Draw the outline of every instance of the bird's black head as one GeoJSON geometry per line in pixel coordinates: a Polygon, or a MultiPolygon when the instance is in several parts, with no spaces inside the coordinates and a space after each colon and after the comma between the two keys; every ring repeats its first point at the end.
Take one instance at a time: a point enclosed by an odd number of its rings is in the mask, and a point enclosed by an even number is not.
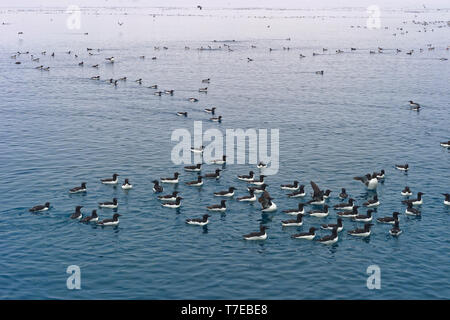
{"type": "Polygon", "coordinates": [[[175,172],[174,175],[175,178],[178,178],[179,174],[178,172],[175,172]]]}
{"type": "Polygon", "coordinates": [[[217,174],[218,174],[223,170],[220,169],[216,169],[215,172],[217,174]]]}
{"type": "Polygon", "coordinates": [[[86,188],[86,182],[82,182],[81,185],[82,188],[86,188]]]}
{"type": "Polygon", "coordinates": [[[221,200],[221,205],[224,206],[225,206],[226,202],[226,200],[221,200]]]}
{"type": "Polygon", "coordinates": [[[396,220],[399,214],[399,212],[393,212],[393,216],[396,220]]]}
{"type": "Polygon", "coordinates": [[[119,219],[117,218],[121,216],[121,215],[117,213],[116,212],[113,216],[113,219],[115,220],[119,219]]]}
{"type": "Polygon", "coordinates": [[[223,160],[224,162],[226,160],[226,156],[224,154],[222,158],[223,160]]]}
{"type": "Polygon", "coordinates": [[[367,216],[370,217],[371,217],[372,213],[374,212],[372,211],[374,210],[370,209],[368,210],[367,211],[367,216]]]}
{"type": "Polygon", "coordinates": [[[234,187],[230,187],[229,190],[231,192],[237,189],[234,187]]]}
{"type": "Polygon", "coordinates": [[[76,209],[75,207],[76,212],[79,212],[82,207],[83,209],[83,206],[76,206],[76,209]]]}
{"type": "Polygon", "coordinates": [[[116,204],[117,204],[117,198],[113,198],[113,203],[116,204]]]}
{"type": "Polygon", "coordinates": [[[310,227],[309,232],[310,233],[314,233],[316,230],[316,228],[314,227],[310,227]]]}
{"type": "Polygon", "coordinates": [[[46,208],[50,207],[50,203],[48,202],[46,202],[45,205],[45,207],[48,207],[46,208]]]}
{"type": "Polygon", "coordinates": [[[93,209],[95,210],[92,210],[91,217],[96,218],[97,216],[97,210],[93,209]]]}
{"type": "Polygon", "coordinates": [[[373,227],[373,224],[371,223],[366,223],[364,226],[364,228],[365,230],[369,230],[372,225],[373,227]]]}
{"type": "Polygon", "coordinates": [[[346,189],[344,188],[342,188],[341,191],[342,193],[346,193],[346,189]]]}

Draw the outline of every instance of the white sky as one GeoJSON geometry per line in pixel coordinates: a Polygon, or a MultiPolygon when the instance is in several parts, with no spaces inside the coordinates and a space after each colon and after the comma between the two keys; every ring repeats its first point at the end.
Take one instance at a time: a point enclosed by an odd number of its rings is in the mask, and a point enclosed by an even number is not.
{"type": "Polygon", "coordinates": [[[70,5],[87,6],[142,6],[187,7],[201,5],[206,9],[208,7],[262,7],[285,8],[322,8],[345,7],[366,7],[370,5],[377,5],[381,7],[394,8],[423,8],[423,3],[428,8],[432,9],[441,8],[450,8],[450,2],[447,0],[0,0],[0,7],[20,7],[24,6],[31,7],[66,7],[70,5]]]}

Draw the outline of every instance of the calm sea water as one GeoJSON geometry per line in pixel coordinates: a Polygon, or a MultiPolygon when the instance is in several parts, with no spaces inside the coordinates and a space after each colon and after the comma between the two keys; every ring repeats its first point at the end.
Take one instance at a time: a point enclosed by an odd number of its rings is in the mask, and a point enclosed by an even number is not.
{"type": "MultiPolygon", "coordinates": [[[[68,30],[64,10],[1,9],[0,20],[11,24],[0,25],[0,204],[0,297],[4,299],[186,299],[413,299],[450,298],[450,208],[444,206],[442,193],[450,192],[450,152],[438,143],[450,139],[449,112],[449,63],[438,58],[449,58],[449,27],[427,26],[427,32],[410,21],[449,21],[449,11],[383,11],[380,30],[365,30],[366,9],[306,10],[218,10],[92,8],[82,12],[81,30],[68,30]],[[212,193],[235,185],[238,196],[246,194],[246,185],[236,180],[236,174],[246,174],[255,165],[228,165],[219,181],[208,181],[200,190],[178,185],[184,199],[180,211],[162,208],[152,192],[152,180],[180,171],[182,183],[195,177],[171,162],[171,132],[179,127],[193,131],[193,120],[208,120],[203,108],[215,105],[225,120],[219,125],[204,121],[203,128],[268,128],[280,129],[280,173],[267,178],[269,191],[279,208],[277,213],[262,215],[258,204],[244,204],[229,199],[227,214],[213,214],[207,229],[184,225],[184,219],[204,215],[206,206],[220,202],[212,193]],[[388,235],[389,226],[376,224],[369,239],[362,240],[345,234],[358,225],[346,220],[338,243],[332,246],[289,238],[291,234],[337,219],[334,211],[325,219],[306,217],[302,228],[281,228],[280,221],[290,217],[280,211],[296,207],[298,200],[288,199],[278,185],[297,179],[311,192],[309,180],[333,191],[329,204],[339,203],[337,196],[342,186],[361,204],[369,197],[362,185],[351,177],[385,168],[387,177],[377,190],[381,203],[374,217],[389,216],[394,211],[401,211],[400,225],[404,233],[397,239],[388,235]],[[89,214],[99,201],[108,201],[117,196],[121,221],[118,228],[101,228],[72,221],[68,218],[76,205],[83,205],[83,213],[89,214]],[[400,192],[405,185],[425,193],[421,218],[406,218],[400,192]],[[66,267],[77,264],[81,269],[81,290],[66,289],[66,267]],[[98,183],[115,172],[135,185],[130,192],[98,183]],[[377,264],[381,270],[381,290],[368,290],[366,268],[377,264]],[[266,242],[243,242],[244,233],[257,231],[261,222],[270,227],[266,242]],[[104,82],[88,80],[97,73],[104,79],[126,76],[131,80],[143,78],[142,87],[130,80],[115,87],[104,82]],[[212,40],[237,40],[229,45],[234,51],[197,51],[198,46],[219,46],[212,40]],[[156,97],[146,86],[154,84],[176,91],[173,96],[156,97]],[[29,214],[28,208],[48,201],[53,205],[46,214],[29,214]],[[29,55],[18,56],[19,66],[9,57],[17,51],[29,51],[40,57],[40,63],[30,61],[29,55]],[[86,180],[89,191],[83,195],[69,195],[67,190],[86,180]],[[420,113],[409,111],[407,100],[419,101],[424,107],[420,113]],[[411,169],[406,175],[392,168],[395,163],[409,163],[411,169]],[[207,95],[198,93],[203,78],[211,78],[207,95]],[[368,54],[379,47],[404,50],[399,54],[387,49],[383,54],[368,54]],[[102,49],[97,55],[88,56],[87,47],[102,49]],[[40,64],[52,67],[48,72],[33,69],[40,64]],[[188,111],[189,118],[176,117],[175,111],[188,111]],[[116,56],[114,65],[104,64],[107,56],[116,56]],[[328,54],[313,57],[312,52],[319,52],[328,47],[328,54]],[[199,97],[198,104],[186,101],[190,96],[199,97]],[[167,46],[169,50],[154,51],[153,46],[167,46]],[[78,59],[64,52],[69,49],[78,54],[78,59]],[[437,49],[428,52],[426,44],[432,44],[437,49]],[[410,56],[404,53],[412,48],[416,52],[410,56]],[[312,73],[324,69],[324,76],[312,73]],[[351,47],[364,49],[349,53],[351,47]],[[100,63],[98,71],[89,66],[100,63]],[[333,54],[338,48],[347,53],[333,54]],[[409,32],[401,35],[400,26],[409,32]],[[83,59],[86,67],[76,65],[83,59]]],[[[101,218],[112,217],[112,210],[97,209],[101,218]]],[[[216,166],[207,166],[205,172],[212,172],[216,166]]],[[[174,187],[164,186],[168,194],[174,187]]]]}

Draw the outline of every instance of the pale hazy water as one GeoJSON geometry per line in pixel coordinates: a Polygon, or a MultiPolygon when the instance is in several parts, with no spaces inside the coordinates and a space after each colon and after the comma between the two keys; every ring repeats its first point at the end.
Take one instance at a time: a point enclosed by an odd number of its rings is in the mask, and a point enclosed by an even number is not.
{"type": "MultiPolygon", "coordinates": [[[[60,11],[27,9],[23,11],[1,9],[0,20],[12,24],[0,26],[0,195],[0,298],[26,298],[235,299],[374,299],[449,298],[450,208],[444,206],[442,193],[450,191],[450,152],[438,143],[450,139],[449,90],[449,62],[437,60],[442,57],[449,58],[449,27],[419,33],[420,26],[410,24],[411,20],[449,20],[449,11],[409,13],[400,10],[385,12],[380,22],[389,29],[372,30],[349,27],[366,24],[365,10],[224,10],[204,11],[181,9],[89,9],[82,14],[82,30],[67,30],[64,8],[60,11]],[[225,119],[220,125],[203,121],[203,128],[280,128],[280,173],[267,179],[270,192],[279,208],[277,213],[262,216],[259,206],[229,200],[226,214],[214,214],[206,229],[184,225],[184,219],[202,216],[206,206],[220,201],[211,193],[236,185],[238,196],[246,194],[246,185],[234,178],[255,168],[251,165],[228,165],[219,181],[207,181],[200,191],[183,185],[196,177],[170,161],[172,129],[185,128],[193,131],[193,120],[209,119],[202,109],[214,105],[225,119]],[[337,219],[334,211],[325,219],[306,217],[303,228],[282,229],[279,221],[291,218],[280,211],[296,207],[298,200],[288,199],[278,185],[298,179],[310,194],[310,179],[333,191],[329,204],[335,204],[341,186],[361,204],[368,197],[362,185],[351,177],[382,169],[387,170],[386,182],[377,188],[381,204],[374,217],[391,215],[394,210],[402,212],[400,223],[403,234],[396,240],[387,233],[391,226],[375,224],[369,240],[355,239],[345,233],[358,225],[345,219],[339,242],[332,247],[313,242],[290,239],[291,234],[337,219]],[[99,201],[108,201],[117,196],[121,220],[119,228],[97,228],[69,220],[75,205],[83,205],[82,213],[89,214],[99,201]],[[151,180],[171,175],[175,171],[182,173],[178,189],[185,199],[179,212],[161,207],[152,191],[151,180]],[[406,218],[400,192],[404,186],[426,193],[421,218],[406,218]],[[98,183],[100,178],[109,177],[114,171],[131,180],[135,188],[128,192],[98,183]],[[81,266],[82,291],[66,290],[66,267],[73,264],[81,266]],[[373,263],[381,267],[381,290],[366,289],[366,268],[373,263]],[[243,234],[257,230],[261,221],[270,227],[266,242],[250,243],[241,240],[243,234]],[[104,79],[126,76],[131,80],[144,78],[142,87],[130,80],[117,86],[88,79],[98,74],[104,79]],[[237,40],[230,44],[234,51],[196,51],[195,47],[220,45],[213,40],[237,40]],[[47,214],[29,214],[28,207],[50,201],[53,207],[47,214]],[[29,55],[19,56],[20,66],[10,56],[17,51],[29,51],[41,57],[40,63],[30,61],[29,55]],[[89,191],[84,195],[69,195],[67,190],[86,180],[89,191]],[[149,85],[175,90],[174,96],[155,97],[149,85]],[[407,100],[419,101],[424,106],[420,114],[408,110],[407,100]],[[408,162],[412,170],[406,175],[394,170],[393,164],[408,162]],[[203,78],[211,78],[207,95],[198,93],[203,78]],[[404,51],[370,55],[378,47],[404,51]],[[101,48],[99,55],[89,57],[85,47],[101,48]],[[350,51],[350,47],[366,49],[337,55],[335,49],[350,51]],[[49,72],[32,69],[39,64],[52,67],[49,72]],[[115,65],[105,65],[105,57],[116,56],[115,65]],[[330,54],[312,57],[312,52],[320,52],[325,46],[330,54]],[[177,117],[175,111],[189,111],[188,119],[177,117]],[[402,27],[410,33],[401,36],[395,27],[402,27]],[[200,99],[197,104],[186,101],[191,95],[200,99]],[[167,46],[170,50],[153,51],[154,46],[167,46]],[[65,53],[69,49],[79,54],[79,59],[65,53]],[[324,76],[307,73],[324,69],[324,76]],[[435,45],[435,51],[425,50],[428,43],[435,45]],[[410,57],[404,53],[412,48],[417,52],[410,57]],[[99,71],[89,67],[99,62],[99,71]],[[299,60],[300,52],[308,57],[299,60]],[[83,59],[85,67],[76,65],[83,59]]],[[[112,210],[98,210],[101,219],[112,216],[112,210]]],[[[205,172],[212,172],[216,166],[205,166],[205,172]]],[[[174,187],[164,186],[168,194],[174,187]]]]}

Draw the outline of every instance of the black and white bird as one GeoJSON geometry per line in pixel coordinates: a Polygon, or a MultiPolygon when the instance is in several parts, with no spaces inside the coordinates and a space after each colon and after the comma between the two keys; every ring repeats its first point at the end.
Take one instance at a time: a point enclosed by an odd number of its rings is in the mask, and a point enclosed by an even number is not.
{"type": "Polygon", "coordinates": [[[304,210],[304,205],[303,203],[299,203],[298,206],[298,208],[294,209],[283,210],[282,212],[291,215],[303,215],[305,211],[304,210]]]}
{"type": "Polygon", "coordinates": [[[182,116],[187,117],[188,115],[188,113],[186,112],[177,112],[177,116],[182,116]]]}
{"type": "Polygon", "coordinates": [[[371,209],[367,210],[367,214],[359,214],[353,218],[355,221],[360,222],[371,222],[373,217],[372,216],[373,211],[374,210],[371,209]]]}
{"type": "Polygon", "coordinates": [[[323,208],[324,209],[316,210],[312,210],[307,213],[311,216],[312,216],[316,217],[321,218],[328,216],[329,212],[328,208],[329,209],[328,205],[324,205],[323,208]]]}
{"type": "Polygon", "coordinates": [[[210,211],[218,211],[222,212],[226,211],[226,200],[221,200],[221,203],[219,205],[215,205],[207,206],[207,209],[210,211]]]}
{"type": "Polygon", "coordinates": [[[226,197],[230,197],[234,196],[236,188],[234,187],[229,187],[229,189],[224,191],[214,192],[214,195],[217,196],[226,197]]]}
{"type": "Polygon", "coordinates": [[[337,218],[337,223],[335,224],[323,224],[322,223],[321,228],[327,230],[331,230],[335,227],[337,227],[337,231],[340,232],[343,230],[343,223],[342,218],[337,218]]]}
{"type": "Polygon", "coordinates": [[[410,105],[411,110],[418,111],[419,111],[421,107],[420,104],[417,103],[410,100],[409,103],[409,107],[410,105]]]}
{"type": "Polygon", "coordinates": [[[180,173],[176,172],[174,173],[174,177],[162,178],[160,179],[162,183],[166,183],[177,184],[179,181],[178,176],[179,178],[179,174],[180,173]]]}
{"type": "Polygon", "coordinates": [[[329,198],[332,191],[328,189],[324,191],[323,196],[324,199],[328,199],[329,198]]]}
{"type": "Polygon", "coordinates": [[[308,232],[304,232],[292,235],[291,237],[295,239],[301,239],[312,240],[315,238],[316,234],[316,229],[315,227],[311,227],[308,232]]]}
{"type": "Polygon", "coordinates": [[[203,177],[199,175],[197,178],[197,180],[186,182],[186,185],[190,186],[194,186],[197,187],[202,186],[204,182],[203,181],[203,177]]]}
{"type": "Polygon", "coordinates": [[[198,164],[189,166],[185,166],[184,169],[186,171],[193,172],[197,172],[201,171],[201,168],[202,164],[200,163],[198,164]]]}
{"type": "Polygon", "coordinates": [[[113,198],[113,201],[111,202],[102,202],[98,204],[100,208],[107,208],[116,209],[118,206],[118,202],[117,198],[113,198]]]}
{"type": "Polygon", "coordinates": [[[212,115],[216,115],[215,114],[216,107],[211,107],[213,108],[206,108],[203,110],[207,113],[211,113],[212,115]]]}
{"type": "Polygon", "coordinates": [[[450,139],[449,141],[439,143],[441,144],[439,145],[445,148],[450,148],[450,139]]]}
{"type": "Polygon", "coordinates": [[[380,205],[380,203],[378,199],[378,196],[376,195],[374,195],[373,199],[368,200],[368,201],[363,203],[364,206],[369,207],[375,207],[380,205]]]}
{"type": "Polygon", "coordinates": [[[118,177],[119,175],[115,173],[114,173],[112,178],[101,179],[101,183],[104,184],[117,184],[118,182],[118,177]]]}
{"type": "Polygon", "coordinates": [[[83,208],[83,206],[77,206],[76,205],[75,212],[71,214],[70,219],[78,219],[78,220],[82,218],[81,208],[83,208]]]}
{"type": "Polygon", "coordinates": [[[127,190],[132,189],[133,186],[132,185],[129,181],[129,179],[125,179],[124,183],[122,185],[122,189],[127,190]]]}
{"type": "Polygon", "coordinates": [[[208,217],[209,219],[210,215],[206,214],[205,214],[200,218],[186,219],[186,223],[188,224],[195,225],[203,226],[209,223],[208,217]]]}
{"type": "Polygon", "coordinates": [[[259,169],[262,169],[267,168],[267,164],[264,164],[266,163],[260,161],[257,165],[258,170],[259,169]]]}
{"type": "Polygon", "coordinates": [[[409,165],[407,164],[403,164],[405,165],[395,165],[395,167],[397,170],[404,171],[408,171],[409,169],[409,165]]]}
{"type": "Polygon", "coordinates": [[[202,145],[202,146],[198,148],[192,147],[191,146],[191,150],[190,148],[191,152],[196,153],[203,153],[205,147],[202,145]]]}
{"type": "Polygon", "coordinates": [[[253,202],[257,200],[256,196],[252,188],[250,191],[249,189],[249,195],[237,198],[237,201],[242,202],[253,202]]]}
{"type": "Polygon", "coordinates": [[[222,121],[222,117],[221,115],[217,117],[213,117],[209,119],[210,121],[215,122],[220,122],[222,121]]]}
{"type": "Polygon", "coordinates": [[[355,177],[352,179],[359,181],[360,181],[366,186],[368,190],[374,190],[377,188],[378,184],[377,173],[373,173],[371,176],[371,174],[367,174],[364,176],[355,177]]]}
{"type": "Polygon", "coordinates": [[[355,200],[352,198],[350,198],[347,203],[342,203],[334,205],[333,208],[336,210],[353,210],[353,208],[355,205],[355,200]]]}
{"type": "Polygon", "coordinates": [[[403,200],[402,203],[405,204],[411,203],[413,205],[421,205],[423,204],[423,200],[422,195],[424,195],[424,193],[420,192],[417,193],[417,198],[413,199],[403,200]]]}
{"type": "Polygon", "coordinates": [[[382,169],[379,174],[378,172],[377,175],[378,176],[376,176],[378,180],[381,180],[385,178],[385,170],[382,169]]]}
{"type": "Polygon", "coordinates": [[[377,222],[381,223],[394,224],[394,222],[399,220],[398,215],[400,214],[397,212],[393,212],[393,213],[392,217],[388,217],[376,218],[377,222]]]}
{"type": "Polygon", "coordinates": [[[264,226],[260,226],[260,230],[259,232],[255,232],[248,234],[247,234],[242,237],[246,240],[263,240],[267,239],[267,234],[266,229],[268,229],[268,227],[264,226]]]}
{"type": "Polygon", "coordinates": [[[294,190],[292,191],[298,190],[300,186],[299,187],[299,183],[298,181],[294,181],[293,184],[285,184],[281,185],[281,189],[284,190],[294,190]]]}
{"type": "Polygon", "coordinates": [[[160,196],[156,197],[159,199],[157,200],[166,201],[175,201],[179,193],[178,191],[173,191],[173,193],[171,194],[160,196]]]}
{"type": "Polygon", "coordinates": [[[267,186],[267,184],[263,184],[260,186],[256,186],[252,187],[250,186],[247,188],[249,192],[253,191],[256,195],[256,193],[260,193],[264,192],[267,186]]]}
{"type": "Polygon", "coordinates": [[[448,193],[443,193],[442,196],[443,194],[445,198],[444,199],[444,205],[450,206],[450,194],[448,193]]]}
{"type": "Polygon", "coordinates": [[[202,176],[205,178],[219,179],[220,177],[220,172],[223,170],[219,169],[216,169],[214,173],[207,173],[202,176]]]}
{"type": "Polygon", "coordinates": [[[294,226],[299,227],[297,226],[302,226],[303,222],[302,217],[304,217],[300,214],[298,214],[296,218],[296,219],[285,220],[281,222],[282,226],[283,227],[287,227],[294,226]]]}
{"type": "Polygon", "coordinates": [[[339,198],[343,200],[347,198],[348,196],[347,192],[346,194],[346,190],[347,189],[343,188],[342,187],[341,192],[339,195],[339,198]]]}
{"type": "Polygon", "coordinates": [[[69,190],[70,193],[77,193],[86,192],[87,188],[86,190],[86,184],[87,183],[83,182],[82,181],[81,186],[77,187],[75,187],[69,190]]]}
{"type": "Polygon", "coordinates": [[[103,226],[115,226],[119,224],[119,217],[122,215],[115,213],[111,219],[105,219],[101,221],[100,221],[96,224],[103,226]]]}
{"type": "Polygon", "coordinates": [[[336,214],[341,217],[350,218],[355,218],[358,214],[358,210],[359,206],[353,206],[352,210],[351,211],[347,211],[339,212],[336,214]]]}
{"type": "Polygon", "coordinates": [[[158,180],[153,180],[152,183],[154,183],[153,189],[152,189],[154,193],[159,193],[163,192],[163,187],[160,185],[158,180]]]}
{"type": "Polygon", "coordinates": [[[407,209],[406,207],[405,213],[406,215],[419,216],[421,215],[421,211],[417,209],[414,208],[412,203],[410,202],[407,203],[407,209]]]}
{"type": "Polygon", "coordinates": [[[248,175],[238,175],[238,179],[243,181],[247,181],[247,182],[255,180],[254,179],[254,172],[252,171],[250,171],[248,175]]]}
{"type": "Polygon", "coordinates": [[[92,210],[91,216],[87,216],[81,219],[80,222],[88,223],[91,222],[98,222],[98,218],[99,219],[97,214],[97,210],[93,209],[95,210],[92,210]]]}
{"type": "Polygon", "coordinates": [[[327,244],[332,244],[338,241],[338,234],[337,229],[339,229],[335,226],[332,230],[332,234],[323,237],[318,240],[320,243],[327,244]]]}
{"type": "Polygon", "coordinates": [[[352,230],[348,231],[348,234],[353,236],[366,237],[370,236],[371,232],[371,226],[373,226],[373,224],[369,223],[365,223],[364,228],[359,228],[352,230]]]}
{"type": "Polygon", "coordinates": [[[161,204],[163,207],[172,208],[179,208],[181,205],[181,200],[184,198],[177,196],[175,200],[176,201],[169,201],[161,203],[161,204]]]}
{"type": "Polygon", "coordinates": [[[50,206],[50,204],[51,203],[47,202],[43,205],[37,205],[29,209],[30,212],[41,212],[49,210],[50,206]]]}
{"type": "Polygon", "coordinates": [[[393,228],[389,230],[390,235],[395,236],[399,236],[402,232],[402,231],[399,226],[399,220],[395,220],[393,228]]]}
{"type": "Polygon", "coordinates": [[[261,204],[261,208],[262,212],[272,212],[277,210],[277,206],[273,201],[272,202],[273,198],[271,198],[269,193],[265,190],[258,200],[261,204]]]}
{"type": "Polygon", "coordinates": [[[254,179],[250,181],[248,181],[248,183],[254,185],[258,185],[256,186],[264,184],[264,178],[267,176],[263,175],[261,175],[260,174],[259,179],[254,179]]]}
{"type": "Polygon", "coordinates": [[[412,192],[408,186],[404,186],[406,187],[401,191],[401,195],[404,196],[411,196],[412,194],[412,192]]]}
{"type": "Polygon", "coordinates": [[[294,192],[287,195],[290,198],[300,197],[304,197],[306,194],[305,189],[304,191],[305,186],[304,185],[300,185],[297,191],[294,192]]]}
{"type": "Polygon", "coordinates": [[[212,164],[222,165],[226,163],[226,156],[224,155],[223,154],[222,159],[218,159],[214,160],[211,161],[212,164]]]}

